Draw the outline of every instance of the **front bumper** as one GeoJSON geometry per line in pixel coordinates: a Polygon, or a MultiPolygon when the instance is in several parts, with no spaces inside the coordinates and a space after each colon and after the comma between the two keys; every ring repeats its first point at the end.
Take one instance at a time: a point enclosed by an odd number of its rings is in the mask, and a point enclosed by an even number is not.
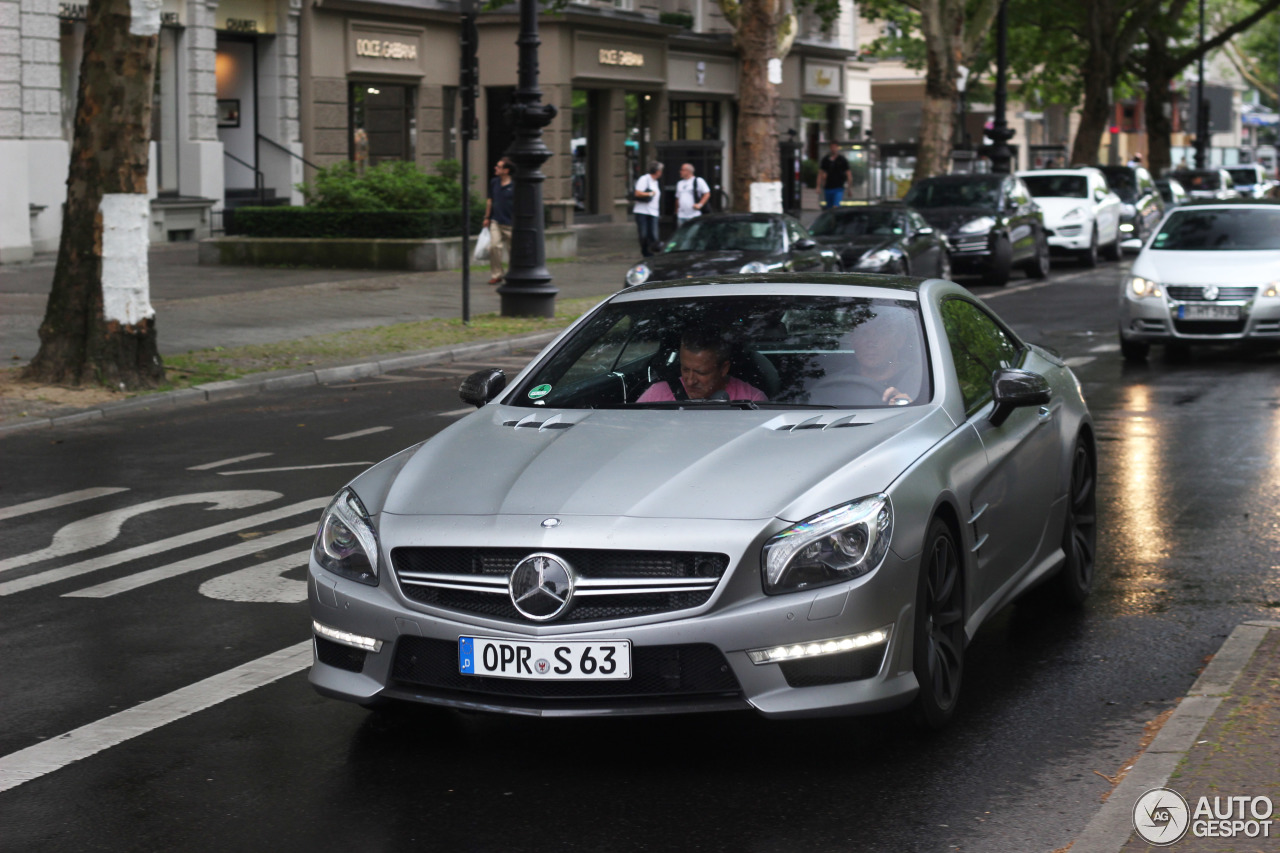
{"type": "Polygon", "coordinates": [[[1047,239],[1051,249],[1074,251],[1080,251],[1089,249],[1092,238],[1092,227],[1090,223],[1078,221],[1073,221],[1068,223],[1046,224],[1046,231],[1050,232],[1047,239]]]}
{"type": "Polygon", "coordinates": [[[1176,299],[1166,294],[1158,298],[1134,299],[1126,291],[1120,301],[1119,332],[1125,340],[1159,344],[1175,342],[1226,343],[1244,341],[1266,341],[1280,344],[1280,298],[1259,296],[1250,299],[1209,301],[1192,299],[1176,299]],[[1187,309],[1207,305],[1213,305],[1236,309],[1237,319],[1186,319],[1187,309]]]}
{"type": "MultiPolygon", "coordinates": [[[[518,622],[453,612],[411,601],[402,594],[397,580],[384,569],[379,587],[372,587],[338,577],[311,563],[307,582],[312,619],[329,629],[381,641],[380,651],[362,651],[317,635],[310,681],[321,694],[362,704],[393,698],[461,709],[541,716],[606,716],[752,709],[771,717],[872,713],[900,707],[912,700],[918,686],[912,670],[911,638],[918,560],[901,560],[891,549],[880,569],[854,581],[810,591],[766,597],[761,591],[758,555],[763,536],[750,535],[747,550],[730,554],[731,564],[706,605],[670,614],[622,620],[567,624],[518,622]],[[632,650],[633,676],[630,682],[556,682],[463,676],[456,671],[459,636],[495,637],[515,640],[629,640],[632,650]],[[887,641],[866,648],[797,661],[754,664],[747,652],[764,648],[810,644],[887,628],[887,641]]],[[[632,546],[652,547],[652,537],[637,536],[632,546]]],[[[609,547],[627,549],[626,536],[615,536],[609,547]]],[[[744,528],[749,522],[722,522],[716,526],[744,528]]]]}
{"type": "Polygon", "coordinates": [[[954,270],[963,272],[984,270],[991,262],[991,233],[973,234],[952,233],[947,235],[950,262],[954,270]]]}

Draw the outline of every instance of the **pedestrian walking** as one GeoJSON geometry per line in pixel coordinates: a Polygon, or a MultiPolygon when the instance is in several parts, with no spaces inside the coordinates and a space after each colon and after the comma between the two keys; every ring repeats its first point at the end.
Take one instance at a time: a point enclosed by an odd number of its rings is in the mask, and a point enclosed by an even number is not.
{"type": "Polygon", "coordinates": [[[695,170],[692,164],[684,163],[680,170],[681,179],[676,186],[677,210],[677,219],[678,225],[682,225],[691,219],[699,217],[710,198],[710,190],[705,180],[695,176],[695,170]]]}
{"type": "Polygon", "coordinates": [[[505,276],[504,262],[510,246],[514,216],[514,196],[513,161],[504,156],[495,164],[493,177],[490,182],[485,214],[482,226],[490,231],[490,275],[489,284],[494,285],[501,283],[505,276]]]}
{"type": "Polygon", "coordinates": [[[659,220],[661,187],[659,180],[663,171],[662,163],[654,161],[649,164],[647,173],[637,180],[634,187],[635,206],[633,210],[642,254],[646,257],[652,256],[659,241],[659,220]]]}
{"type": "Polygon", "coordinates": [[[850,176],[850,168],[847,160],[840,151],[840,144],[833,139],[829,144],[829,154],[821,160],[819,174],[819,187],[823,194],[824,201],[823,206],[828,208],[838,206],[842,203],[844,191],[850,176]]]}

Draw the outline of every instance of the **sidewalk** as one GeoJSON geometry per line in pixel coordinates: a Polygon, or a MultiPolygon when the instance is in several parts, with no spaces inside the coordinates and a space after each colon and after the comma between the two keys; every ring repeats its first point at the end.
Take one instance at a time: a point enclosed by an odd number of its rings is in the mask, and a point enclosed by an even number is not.
{"type": "MultiPolygon", "coordinates": [[[[198,350],[290,341],[317,335],[462,315],[462,271],[421,272],[198,266],[195,244],[158,244],[150,252],[150,289],[162,357],[198,350]]],[[[290,371],[283,375],[262,375],[164,394],[141,395],[103,404],[96,402],[69,406],[66,401],[85,397],[52,387],[38,400],[0,392],[0,435],[20,429],[47,428],[59,422],[121,414],[130,410],[251,393],[284,383],[311,384],[452,359],[454,350],[395,355],[372,353],[362,361],[320,365],[316,371],[290,371]]],[[[639,256],[633,223],[578,226],[579,257],[547,264],[559,298],[602,297],[621,289],[625,272],[639,256]]],[[[41,256],[29,264],[0,266],[0,357],[6,367],[22,367],[39,351],[38,335],[54,273],[54,256],[41,256]]],[[[488,265],[473,266],[470,276],[470,309],[472,316],[497,313],[501,296],[488,283],[488,265]]],[[[473,344],[466,351],[478,355],[473,344]]]]}
{"type": "Polygon", "coordinates": [[[1280,621],[1256,620],[1243,623],[1235,629],[1143,753],[1138,758],[1076,841],[1066,849],[1073,853],[1146,853],[1165,849],[1182,853],[1273,853],[1280,850],[1280,621]]]}

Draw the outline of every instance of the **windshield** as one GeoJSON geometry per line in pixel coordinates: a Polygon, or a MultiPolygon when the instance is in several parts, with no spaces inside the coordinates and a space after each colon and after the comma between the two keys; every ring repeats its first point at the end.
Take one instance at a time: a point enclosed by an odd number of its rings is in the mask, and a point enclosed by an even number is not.
{"type": "Polygon", "coordinates": [[[1151,249],[1178,251],[1241,251],[1280,250],[1280,209],[1192,209],[1180,208],[1170,216],[1154,239],[1151,249]]]}
{"type": "Polygon", "coordinates": [[[1088,182],[1086,177],[1082,175],[1023,175],[1023,179],[1032,195],[1036,197],[1067,198],[1076,198],[1083,199],[1088,198],[1088,182]]]}
{"type": "Polygon", "coordinates": [[[703,218],[699,217],[679,228],[665,247],[666,252],[721,250],[757,251],[772,252],[781,250],[781,228],[777,222],[769,220],[703,218]]]}
{"type": "Polygon", "coordinates": [[[1247,168],[1231,168],[1226,170],[1235,184],[1252,185],[1258,182],[1257,172],[1253,167],[1247,168]]]}
{"type": "Polygon", "coordinates": [[[999,177],[962,181],[944,180],[940,181],[926,180],[913,185],[903,200],[907,205],[920,209],[926,209],[950,207],[974,207],[995,209],[999,207],[1000,191],[1003,179],[999,177]]]}
{"type": "Polygon", "coordinates": [[[815,220],[810,230],[812,235],[822,237],[858,237],[867,235],[884,236],[891,236],[901,231],[895,231],[895,212],[886,210],[854,210],[825,211],[815,220]]]}
{"type": "Polygon", "coordinates": [[[1134,203],[1137,198],[1137,187],[1135,175],[1132,171],[1126,168],[1104,169],[1103,172],[1110,189],[1117,194],[1124,203],[1134,203]]]}
{"type": "Polygon", "coordinates": [[[1206,171],[1180,172],[1175,175],[1176,179],[1189,191],[1208,190],[1216,190],[1221,189],[1221,175],[1215,170],[1204,170],[1206,171]]]}
{"type": "Polygon", "coordinates": [[[925,344],[917,304],[909,300],[783,295],[779,296],[673,298],[609,303],[592,315],[547,358],[513,394],[510,405],[579,409],[612,408],[869,408],[924,404],[931,394],[925,344]]]}

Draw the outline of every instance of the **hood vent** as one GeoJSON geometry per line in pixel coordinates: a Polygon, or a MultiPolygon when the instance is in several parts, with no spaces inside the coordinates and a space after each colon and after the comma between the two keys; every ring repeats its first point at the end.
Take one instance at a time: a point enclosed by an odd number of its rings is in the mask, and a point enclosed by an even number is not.
{"type": "Polygon", "coordinates": [[[504,421],[501,425],[518,429],[529,428],[541,430],[560,430],[567,429],[575,425],[574,422],[564,421],[562,414],[556,414],[539,421],[540,414],[530,414],[521,419],[504,421]]]}
{"type": "Polygon", "coordinates": [[[774,427],[774,430],[792,432],[807,430],[822,430],[864,426],[869,424],[861,422],[854,422],[856,415],[851,414],[838,417],[833,420],[828,420],[826,415],[816,416],[794,424],[784,423],[774,427]]]}

